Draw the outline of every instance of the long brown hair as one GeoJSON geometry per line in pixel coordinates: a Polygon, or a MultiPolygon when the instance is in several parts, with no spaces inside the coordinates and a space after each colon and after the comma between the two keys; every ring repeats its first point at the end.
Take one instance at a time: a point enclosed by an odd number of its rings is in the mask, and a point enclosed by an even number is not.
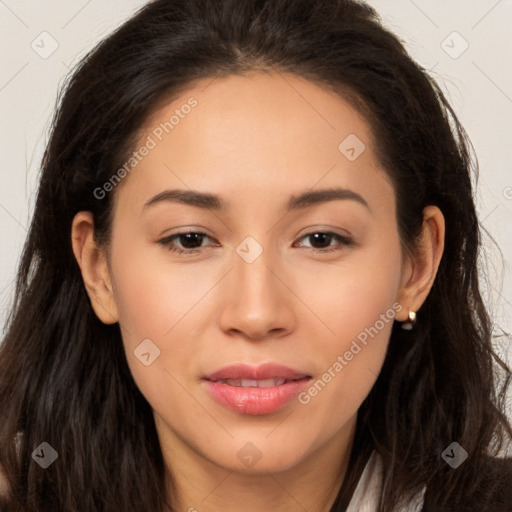
{"type": "MultiPolygon", "coordinates": [[[[269,69],[294,73],[335,90],[363,113],[372,128],[379,160],[392,180],[396,195],[399,232],[404,248],[413,248],[420,233],[423,207],[437,204],[446,218],[446,244],[438,275],[412,332],[393,327],[388,353],[380,377],[358,412],[357,434],[350,460],[350,472],[331,511],[342,511],[355,478],[360,474],[370,450],[376,449],[386,467],[380,512],[390,512],[400,498],[427,485],[431,510],[460,505],[479,491],[487,455],[496,454],[512,431],[502,407],[511,372],[493,351],[491,321],[479,291],[478,258],[482,234],[475,210],[472,179],[478,169],[467,135],[436,82],[407,53],[398,38],[383,27],[376,12],[366,4],[352,0],[156,0],[149,3],[85,57],[67,83],[54,118],[50,141],[45,151],[36,205],[18,272],[15,299],[0,352],[0,460],[11,490],[1,509],[9,512],[164,511],[167,493],[165,469],[151,408],[134,383],[125,358],[119,325],[103,325],[92,311],[70,243],[71,222],[77,211],[92,211],[99,244],[109,243],[113,193],[99,200],[93,191],[107,182],[131,153],[137,132],[150,112],[165,98],[171,98],[198,79],[269,69]],[[469,453],[469,462],[456,471],[450,468],[440,455],[455,440],[469,453]],[[58,461],[44,471],[30,455],[44,441],[58,452],[58,461]],[[496,377],[504,378],[502,388],[496,388],[496,377]]],[[[484,489],[489,497],[496,493],[491,482],[484,489]]]]}

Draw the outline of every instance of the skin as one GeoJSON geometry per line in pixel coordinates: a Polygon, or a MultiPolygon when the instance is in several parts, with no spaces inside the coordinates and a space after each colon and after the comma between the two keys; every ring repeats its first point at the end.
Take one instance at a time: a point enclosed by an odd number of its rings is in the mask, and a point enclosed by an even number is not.
{"type": "MultiPolygon", "coordinates": [[[[351,105],[333,93],[294,75],[256,73],[198,82],[178,98],[158,108],[140,129],[140,143],[192,96],[199,104],[146,156],[115,190],[113,236],[107,249],[95,245],[92,214],[78,212],[72,226],[73,246],[94,311],[103,322],[121,324],[127,360],[137,385],[152,406],[166,464],[178,487],[172,510],[225,511],[329,511],[344,477],[358,408],[371,389],[382,367],[393,322],[388,322],[308,404],[295,400],[275,413],[258,416],[237,413],[221,405],[207,393],[200,378],[229,364],[277,362],[320,378],[366,327],[370,327],[397,302],[401,305],[396,320],[406,321],[409,308],[417,312],[431,289],[443,250],[444,219],[438,208],[431,206],[424,210],[424,237],[411,257],[404,256],[397,229],[394,190],[374,154],[370,126],[351,105]],[[143,204],[162,191],[176,188],[217,194],[228,204],[224,212],[164,200],[146,208],[143,204]],[[326,201],[293,211],[285,210],[290,196],[330,187],[341,187],[359,194],[369,206],[352,199],[326,201]],[[158,240],[186,230],[207,233],[191,255],[173,253],[158,240]],[[150,366],[143,365],[133,351],[147,337],[162,351],[150,366]],[[257,259],[248,264],[235,250],[246,237],[253,237],[264,250],[257,259]],[[337,147],[351,133],[363,142],[367,148],[352,162],[337,147]],[[251,467],[246,467],[236,455],[250,441],[262,457],[251,467]],[[354,243],[346,245],[333,238],[317,241],[306,234],[328,232],[351,237],[354,243]],[[337,249],[325,254],[321,248],[337,249]]],[[[191,247],[183,237],[174,240],[174,247],[191,247]]]]}

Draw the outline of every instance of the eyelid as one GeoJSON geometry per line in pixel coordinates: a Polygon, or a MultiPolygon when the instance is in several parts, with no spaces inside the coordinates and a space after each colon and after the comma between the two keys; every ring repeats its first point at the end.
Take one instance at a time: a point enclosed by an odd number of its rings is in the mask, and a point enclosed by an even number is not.
{"type": "Polygon", "coordinates": [[[315,234],[322,234],[327,235],[340,240],[344,242],[353,242],[352,237],[348,235],[343,235],[335,232],[329,231],[320,230],[316,230],[305,234],[299,237],[299,240],[311,236],[315,234]]]}
{"type": "Polygon", "coordinates": [[[329,245],[328,247],[319,249],[312,247],[305,247],[312,252],[317,253],[339,252],[345,247],[351,246],[355,245],[355,242],[351,236],[343,235],[332,231],[317,229],[318,230],[311,231],[300,236],[297,240],[301,240],[310,236],[320,233],[331,237],[332,239],[337,240],[341,247],[338,247],[329,245]]]}
{"type": "Polygon", "coordinates": [[[199,235],[204,238],[207,238],[213,241],[213,237],[202,231],[190,229],[189,230],[177,232],[157,240],[157,243],[162,245],[167,248],[172,252],[186,253],[191,254],[206,248],[208,248],[212,246],[202,246],[197,248],[191,249],[182,249],[178,247],[177,249],[172,249],[171,244],[174,239],[179,239],[179,237],[189,234],[194,234],[199,235]]]}
{"type": "MultiPolygon", "coordinates": [[[[315,253],[321,253],[341,251],[343,247],[356,245],[352,235],[343,235],[327,229],[317,228],[303,234],[298,237],[299,241],[315,234],[323,234],[331,237],[338,241],[343,246],[339,248],[331,246],[324,248],[305,247],[315,253]]],[[[204,232],[191,229],[175,233],[174,233],[156,241],[174,253],[185,254],[195,254],[202,251],[201,250],[210,248],[213,246],[201,246],[193,249],[172,248],[171,244],[173,240],[188,234],[195,234],[207,239],[214,240],[211,236],[204,232]]]]}

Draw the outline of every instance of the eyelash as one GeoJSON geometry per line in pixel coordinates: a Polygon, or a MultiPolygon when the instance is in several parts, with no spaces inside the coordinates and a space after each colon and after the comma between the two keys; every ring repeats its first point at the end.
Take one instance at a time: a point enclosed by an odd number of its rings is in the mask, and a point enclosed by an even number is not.
{"type": "MultiPolygon", "coordinates": [[[[191,231],[180,232],[164,238],[157,242],[167,248],[170,252],[180,254],[194,254],[202,248],[188,249],[183,249],[173,246],[173,240],[189,234],[199,235],[203,237],[211,238],[206,233],[191,231]]],[[[316,231],[305,234],[299,240],[318,234],[328,235],[332,237],[345,247],[354,245],[354,241],[350,238],[333,232],[325,231],[316,231]]],[[[341,250],[341,248],[334,247],[321,249],[309,248],[315,252],[323,254],[341,250]]]]}

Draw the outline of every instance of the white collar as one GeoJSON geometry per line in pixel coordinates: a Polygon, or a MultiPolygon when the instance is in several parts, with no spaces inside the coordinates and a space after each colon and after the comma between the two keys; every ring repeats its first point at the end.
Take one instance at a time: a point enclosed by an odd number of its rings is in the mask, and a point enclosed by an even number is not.
{"type": "MultiPolygon", "coordinates": [[[[373,451],[360,479],[355,490],[346,512],[376,512],[378,506],[382,480],[381,481],[382,471],[382,462],[380,457],[375,450],[373,451]]],[[[423,505],[423,501],[425,490],[425,485],[422,490],[411,499],[408,504],[402,506],[396,512],[421,512],[423,505]]]]}

